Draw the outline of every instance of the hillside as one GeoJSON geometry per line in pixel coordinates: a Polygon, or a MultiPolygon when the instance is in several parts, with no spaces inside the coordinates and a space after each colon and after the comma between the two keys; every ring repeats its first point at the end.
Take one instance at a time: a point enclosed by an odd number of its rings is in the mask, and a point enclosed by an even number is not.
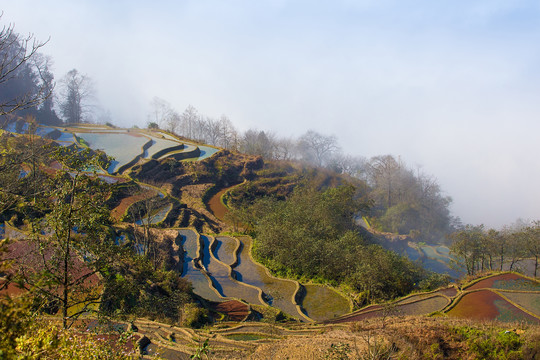
{"type": "Polygon", "coordinates": [[[429,347],[435,356],[453,358],[464,351],[480,351],[471,345],[479,337],[491,337],[521,353],[530,353],[540,315],[536,299],[540,293],[537,281],[512,273],[481,279],[474,284],[437,288],[449,279],[428,271],[398,254],[440,265],[432,270],[446,273],[452,260],[447,246],[422,244],[411,237],[385,233],[368,225],[376,222],[367,183],[329,170],[289,161],[266,161],[260,157],[212,147],[158,130],[113,128],[109,126],[85,125],[66,127],[42,126],[20,120],[8,123],[0,134],[2,149],[2,197],[0,236],[3,251],[0,290],[1,295],[31,297],[47,320],[63,314],[63,327],[79,328],[81,319],[92,322],[94,312],[111,318],[126,331],[129,317],[136,324],[135,339],[147,338],[150,342],[140,346],[142,351],[167,358],[186,357],[207,339],[217,358],[263,358],[271,352],[277,359],[286,356],[340,358],[379,348],[413,358],[426,350],[426,343],[403,325],[412,322],[439,342],[439,348],[429,347]],[[484,328],[482,321],[527,322],[510,340],[498,330],[484,328]],[[480,321],[475,324],[462,322],[468,319],[480,321]],[[190,330],[208,324],[206,330],[190,330]],[[424,316],[438,314],[437,320],[424,316]]]}

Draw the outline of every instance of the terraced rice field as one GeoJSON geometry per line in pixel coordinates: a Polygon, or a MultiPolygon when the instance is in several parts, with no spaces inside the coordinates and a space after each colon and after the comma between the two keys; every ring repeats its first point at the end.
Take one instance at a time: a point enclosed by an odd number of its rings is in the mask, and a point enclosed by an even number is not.
{"type": "Polygon", "coordinates": [[[177,141],[170,140],[151,135],[145,134],[152,141],[152,145],[148,149],[144,151],[143,158],[152,158],[155,154],[168,148],[173,147],[180,145],[181,144],[177,141]]]}
{"type": "Polygon", "coordinates": [[[445,307],[449,303],[448,299],[442,296],[434,296],[429,298],[413,302],[406,303],[398,306],[397,311],[399,315],[422,315],[429,314],[434,312],[439,311],[445,307]]]}
{"type": "Polygon", "coordinates": [[[466,290],[471,290],[487,288],[491,288],[505,290],[528,291],[540,291],[540,283],[530,280],[519,275],[514,273],[508,273],[487,278],[480,281],[466,288],[466,290]]]}
{"type": "Polygon", "coordinates": [[[201,236],[203,247],[202,263],[208,272],[209,276],[212,280],[213,285],[222,297],[226,297],[240,299],[252,304],[256,304],[265,305],[259,299],[259,290],[254,287],[248,286],[231,278],[231,268],[220,262],[210,253],[210,245],[211,241],[209,237],[205,236],[201,236]]]}
{"type": "Polygon", "coordinates": [[[449,256],[450,254],[450,249],[448,247],[444,246],[439,246],[435,248],[436,251],[444,256],[449,256]]]}
{"type": "Polygon", "coordinates": [[[215,290],[210,287],[209,279],[204,275],[202,271],[195,266],[193,260],[198,258],[198,234],[190,229],[180,229],[179,234],[181,235],[183,248],[185,252],[184,265],[182,276],[192,283],[194,293],[202,297],[211,301],[219,302],[224,300],[215,290]]]}
{"type": "Polygon", "coordinates": [[[149,224],[154,225],[152,224],[157,224],[163,221],[171,210],[173,206],[173,204],[169,204],[159,209],[151,215],[138,220],[136,222],[137,225],[149,224]]]}
{"type": "Polygon", "coordinates": [[[233,334],[229,334],[225,335],[225,337],[232,340],[241,341],[253,341],[257,340],[268,339],[269,335],[264,334],[264,335],[260,334],[246,333],[245,334],[241,333],[237,333],[233,334]]]}
{"type": "Polygon", "coordinates": [[[425,254],[428,258],[437,260],[442,261],[448,264],[451,260],[448,256],[438,252],[439,251],[435,250],[442,247],[437,247],[431,246],[425,245],[427,246],[422,246],[421,249],[425,254]]]}
{"type": "Polygon", "coordinates": [[[364,321],[364,320],[386,316],[387,312],[382,306],[378,305],[374,307],[364,311],[362,308],[362,310],[349,315],[344,316],[338,319],[327,321],[330,323],[342,323],[351,322],[364,321]]]}
{"type": "Polygon", "coordinates": [[[316,321],[322,321],[331,319],[347,313],[351,311],[351,306],[349,302],[345,297],[328,287],[316,284],[312,285],[304,285],[305,291],[305,295],[302,301],[302,307],[310,318],[316,321]]]}
{"type": "Polygon", "coordinates": [[[350,314],[343,316],[338,319],[328,321],[331,323],[339,323],[361,321],[373,318],[387,317],[391,316],[426,315],[441,310],[448,305],[449,301],[448,299],[442,296],[431,294],[423,294],[426,296],[430,296],[430,297],[419,299],[415,297],[408,298],[396,303],[391,304],[387,306],[379,305],[372,305],[350,314]]]}
{"type": "Polygon", "coordinates": [[[233,187],[229,187],[221,190],[210,198],[207,205],[208,209],[214,216],[220,220],[223,220],[228,210],[226,206],[222,203],[221,198],[228,190],[232,188],[233,187]]]}
{"type": "Polygon", "coordinates": [[[199,158],[198,156],[197,161],[203,160],[210,157],[214,154],[219,151],[219,149],[212,147],[199,145],[200,153],[199,158]]]}
{"type": "Polygon", "coordinates": [[[538,319],[524,312],[504,299],[493,291],[487,290],[481,290],[465,294],[453,308],[446,313],[450,316],[478,320],[518,321],[523,321],[533,323],[540,323],[538,319]]]}
{"type": "Polygon", "coordinates": [[[456,288],[452,286],[453,287],[445,288],[447,289],[442,289],[436,292],[438,294],[440,294],[448,297],[453,298],[458,294],[458,292],[456,288]]]}
{"type": "Polygon", "coordinates": [[[242,245],[241,250],[238,256],[238,263],[234,270],[237,280],[241,281],[262,289],[266,296],[269,304],[296,318],[303,319],[303,314],[299,312],[298,307],[293,302],[293,298],[297,290],[297,284],[293,281],[275,278],[270,275],[265,267],[255,262],[250,255],[252,246],[252,240],[248,237],[239,238],[242,245]]]}
{"type": "Polygon", "coordinates": [[[55,129],[51,127],[39,126],[36,130],[36,135],[43,137],[47,135],[49,133],[55,129]]]}
{"type": "Polygon", "coordinates": [[[148,138],[138,133],[129,132],[118,133],[79,132],[75,134],[84,140],[88,143],[89,147],[95,150],[103,150],[107,155],[111,156],[115,159],[111,164],[108,170],[109,173],[113,173],[122,166],[128,163],[143,152],[142,148],[144,144],[148,142],[148,138]]]}
{"type": "Polygon", "coordinates": [[[118,221],[123,217],[129,207],[137,202],[153,197],[157,193],[152,189],[142,191],[135,195],[127,197],[122,199],[118,205],[111,211],[111,216],[118,221]]]}
{"type": "Polygon", "coordinates": [[[448,311],[448,315],[457,317],[477,319],[483,319],[505,321],[524,321],[532,323],[540,323],[540,284],[515,273],[506,273],[482,279],[464,289],[465,293],[452,308],[448,311]]]}
{"type": "Polygon", "coordinates": [[[535,314],[540,314],[540,293],[521,293],[515,292],[501,291],[500,293],[509,300],[514,303],[535,314]]]}
{"type": "Polygon", "coordinates": [[[406,248],[406,252],[407,256],[410,260],[414,261],[418,260],[421,256],[420,252],[415,248],[409,246],[409,247],[406,248]]]}
{"type": "Polygon", "coordinates": [[[247,317],[249,313],[249,309],[248,305],[236,300],[232,300],[219,303],[214,306],[213,310],[226,315],[230,321],[243,321],[247,317]]]}
{"type": "Polygon", "coordinates": [[[191,144],[184,143],[184,146],[182,150],[173,150],[159,157],[158,159],[162,159],[168,157],[175,157],[175,155],[178,159],[178,155],[186,155],[181,159],[184,159],[196,161],[200,153],[198,146],[191,144]]]}
{"type": "Polygon", "coordinates": [[[229,237],[223,236],[218,236],[215,240],[216,244],[214,248],[214,254],[217,259],[230,266],[231,266],[237,261],[236,251],[240,244],[238,240],[229,237]]]}
{"type": "Polygon", "coordinates": [[[66,142],[70,144],[74,143],[75,142],[75,138],[73,134],[69,132],[63,131],[61,132],[61,136],[56,139],[55,140],[55,141],[60,142],[66,142]]]}

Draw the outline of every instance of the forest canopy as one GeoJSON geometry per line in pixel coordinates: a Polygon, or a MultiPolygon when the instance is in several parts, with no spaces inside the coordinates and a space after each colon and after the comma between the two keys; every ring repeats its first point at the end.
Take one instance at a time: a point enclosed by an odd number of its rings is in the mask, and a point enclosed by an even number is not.
{"type": "Polygon", "coordinates": [[[355,222],[360,210],[366,210],[368,205],[355,198],[355,188],[349,184],[321,191],[313,186],[298,186],[287,200],[280,200],[270,197],[263,198],[254,202],[243,221],[248,221],[253,227],[253,234],[256,240],[254,249],[256,256],[274,271],[296,277],[314,279],[346,286],[361,294],[358,301],[367,302],[377,299],[387,299],[406,294],[412,290],[416,284],[430,276],[424,269],[406,259],[373,243],[369,235],[355,222]]]}

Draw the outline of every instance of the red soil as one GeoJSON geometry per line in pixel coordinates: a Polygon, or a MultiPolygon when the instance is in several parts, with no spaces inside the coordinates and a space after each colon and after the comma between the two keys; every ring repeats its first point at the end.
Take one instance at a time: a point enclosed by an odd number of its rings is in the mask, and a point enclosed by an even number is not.
{"type": "MultiPolygon", "coordinates": [[[[36,242],[24,240],[19,240],[9,245],[7,253],[3,257],[4,260],[12,260],[12,265],[8,272],[8,278],[10,274],[16,274],[22,271],[29,272],[36,272],[44,269],[43,258],[49,260],[52,254],[48,253],[41,255],[36,242]]],[[[76,279],[84,277],[92,272],[80,258],[75,254],[71,254],[72,259],[71,276],[76,279]]],[[[0,292],[3,294],[7,294],[11,296],[19,294],[25,291],[13,283],[9,283],[7,287],[0,292]]],[[[92,274],[83,281],[84,286],[88,288],[99,286],[99,279],[96,274],[92,274]]],[[[62,290],[59,285],[56,290],[60,293],[62,290]]]]}
{"type": "Polygon", "coordinates": [[[120,204],[114,208],[111,212],[111,216],[114,220],[119,221],[131,205],[137,202],[150,198],[155,195],[155,191],[148,190],[132,196],[127,197],[121,200],[120,204]]]}
{"type": "Polygon", "coordinates": [[[440,290],[435,293],[440,294],[441,294],[451,298],[455,297],[457,294],[458,293],[456,288],[455,287],[451,287],[449,288],[440,290]]]}
{"type": "Polygon", "coordinates": [[[448,313],[451,316],[479,320],[494,320],[499,315],[499,311],[493,302],[496,300],[503,300],[500,296],[493,292],[488,290],[479,291],[464,295],[455,307],[451,309],[448,313]]]}
{"type": "Polygon", "coordinates": [[[500,314],[499,308],[495,305],[495,301],[500,301],[505,303],[504,308],[508,309],[513,314],[512,318],[524,318],[536,323],[540,320],[522,311],[492,291],[486,290],[481,290],[464,295],[457,304],[457,305],[448,312],[448,316],[477,320],[494,320],[498,318],[500,314]]]}
{"type": "Polygon", "coordinates": [[[249,309],[248,305],[236,300],[230,300],[232,301],[227,301],[219,303],[215,305],[214,310],[220,313],[224,314],[228,317],[230,321],[241,321],[245,319],[249,313],[249,309]]]}
{"type": "Polygon", "coordinates": [[[216,194],[209,199],[208,203],[208,207],[210,211],[214,216],[220,220],[223,220],[228,210],[221,201],[221,197],[224,193],[230,189],[231,188],[226,188],[221,190],[216,194]]]}
{"type": "Polygon", "coordinates": [[[329,321],[326,323],[340,323],[358,321],[366,320],[371,318],[380,317],[383,315],[382,306],[378,305],[373,305],[367,307],[363,309],[359,313],[350,316],[335,320],[329,321]]]}
{"type": "Polygon", "coordinates": [[[471,290],[488,288],[492,288],[494,285],[495,281],[505,280],[529,280],[517,274],[513,273],[506,273],[508,274],[503,274],[490,277],[486,279],[484,279],[476,283],[471,286],[466,288],[466,290],[471,290]]]}

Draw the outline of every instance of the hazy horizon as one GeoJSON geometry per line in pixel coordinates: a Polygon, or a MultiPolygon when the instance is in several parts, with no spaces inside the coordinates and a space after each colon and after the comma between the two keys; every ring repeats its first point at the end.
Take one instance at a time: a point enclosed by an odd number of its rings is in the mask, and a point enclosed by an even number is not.
{"type": "Polygon", "coordinates": [[[34,33],[38,40],[51,40],[41,51],[53,58],[56,82],[73,67],[93,79],[101,107],[110,112],[112,122],[121,126],[146,125],[151,99],[157,96],[167,101],[180,113],[191,103],[201,114],[216,117],[226,114],[241,131],[253,128],[272,131],[279,136],[298,136],[310,129],[337,136],[345,153],[367,157],[392,154],[436,177],[445,193],[454,199],[452,210],[463,222],[497,227],[514,222],[517,218],[540,219],[540,190],[535,183],[540,176],[540,167],[535,162],[540,146],[535,137],[540,129],[540,83],[537,68],[540,58],[540,3],[532,1],[473,0],[469,1],[356,1],[346,0],[313,2],[280,0],[244,1],[86,1],[41,1],[20,0],[2,5],[2,24],[13,23],[18,34],[34,33]]]}

